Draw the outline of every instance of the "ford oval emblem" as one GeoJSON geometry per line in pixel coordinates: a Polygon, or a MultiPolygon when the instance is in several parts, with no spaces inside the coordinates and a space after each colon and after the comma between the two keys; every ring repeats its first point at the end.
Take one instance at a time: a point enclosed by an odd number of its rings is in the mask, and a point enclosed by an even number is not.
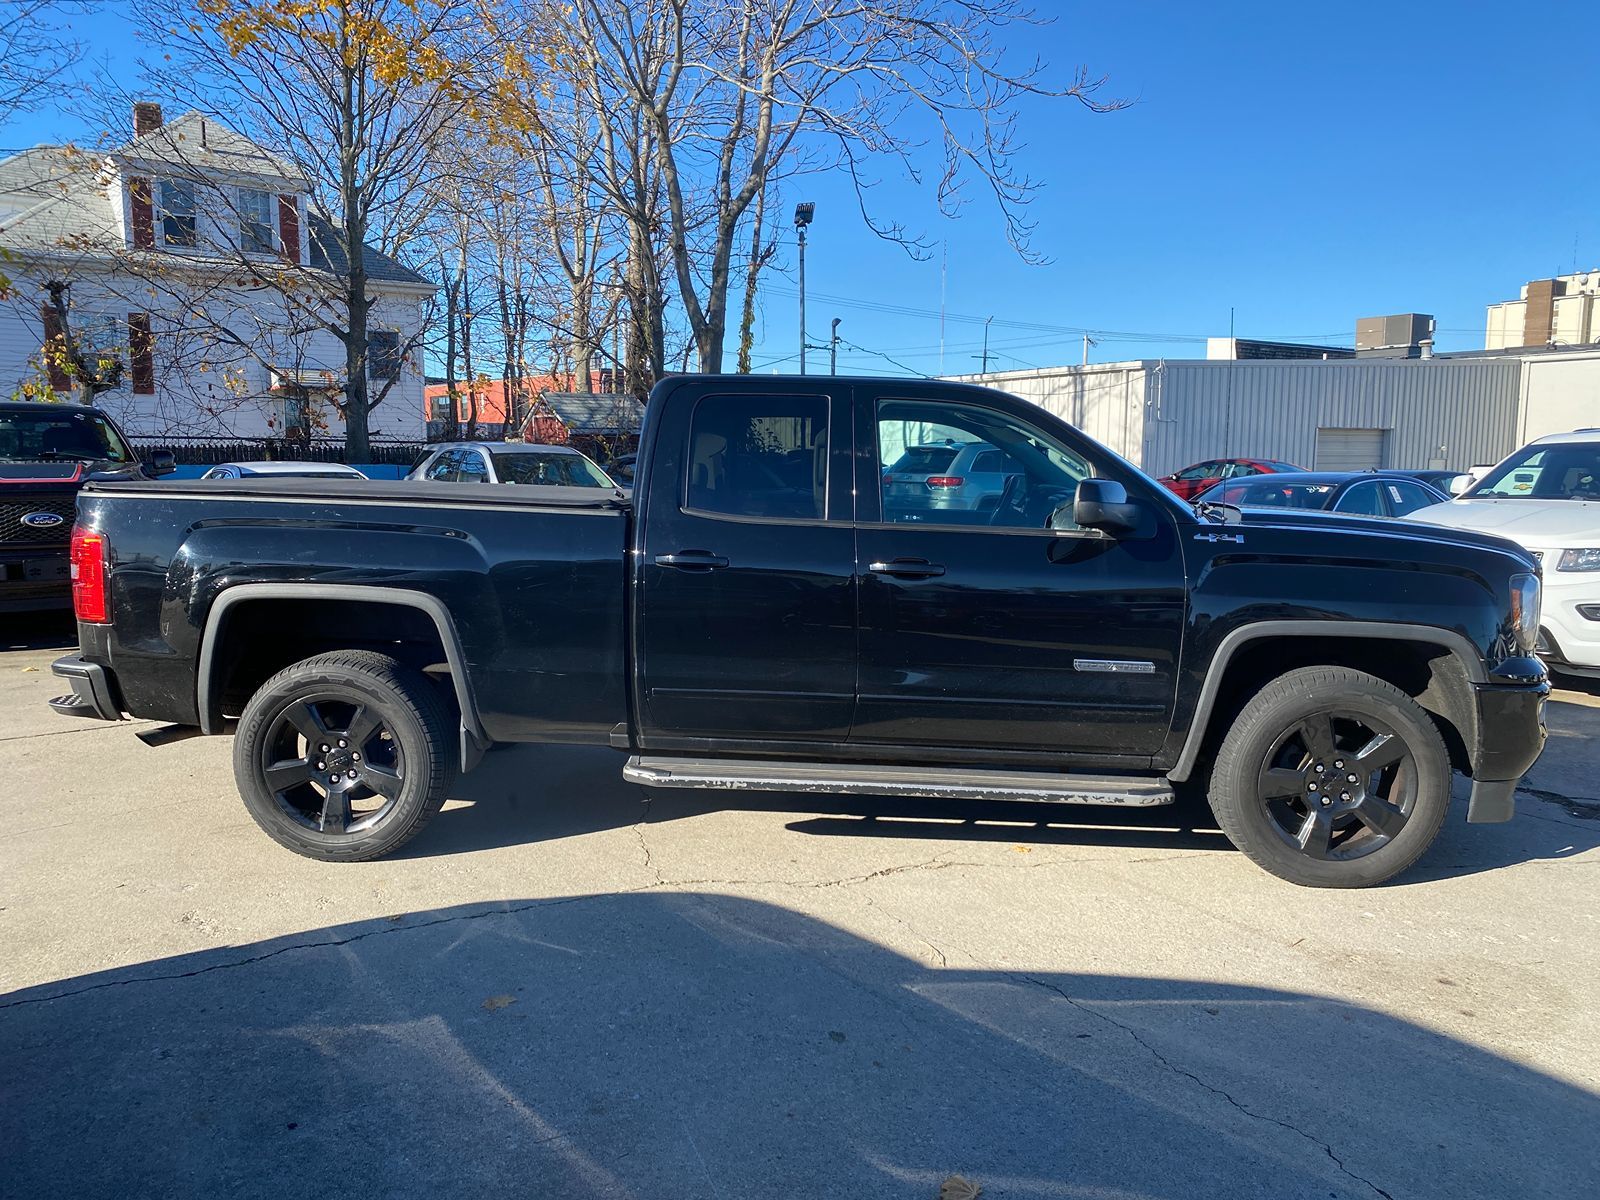
{"type": "Polygon", "coordinates": [[[21,520],[24,525],[40,529],[51,528],[63,524],[65,519],[56,513],[46,512],[31,512],[22,516],[21,520]]]}

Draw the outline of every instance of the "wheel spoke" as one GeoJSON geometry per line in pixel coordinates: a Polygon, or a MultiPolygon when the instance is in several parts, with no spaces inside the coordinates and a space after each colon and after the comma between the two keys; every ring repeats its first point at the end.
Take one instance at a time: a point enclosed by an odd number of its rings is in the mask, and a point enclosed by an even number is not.
{"type": "Polygon", "coordinates": [[[1392,734],[1378,733],[1356,753],[1355,762],[1363,773],[1370,774],[1399,762],[1407,754],[1407,748],[1403,740],[1392,734]]]}
{"type": "Polygon", "coordinates": [[[388,799],[393,799],[399,796],[402,783],[400,776],[394,771],[386,767],[381,767],[365,761],[358,772],[358,778],[374,791],[388,799]]]}
{"type": "Polygon", "coordinates": [[[353,748],[360,749],[378,732],[382,725],[381,717],[368,706],[363,705],[356,709],[349,722],[344,736],[353,748]]]}
{"type": "Polygon", "coordinates": [[[1285,797],[1297,797],[1305,793],[1306,781],[1303,772],[1289,768],[1277,767],[1263,769],[1260,774],[1258,784],[1260,799],[1265,801],[1285,797]]]}
{"type": "Polygon", "coordinates": [[[1298,729],[1307,751],[1313,758],[1324,762],[1334,754],[1335,748],[1331,714],[1323,712],[1312,714],[1300,722],[1298,729]]]}
{"type": "Polygon", "coordinates": [[[310,781],[313,773],[310,758],[302,758],[276,761],[268,765],[264,772],[265,782],[272,792],[279,793],[296,786],[310,781]]]}
{"type": "Polygon", "coordinates": [[[330,734],[317,711],[304,701],[296,701],[284,710],[283,717],[310,742],[328,738],[330,734]]]}
{"type": "Polygon", "coordinates": [[[1317,809],[1307,814],[1297,835],[1296,840],[1302,852],[1314,858],[1326,858],[1329,852],[1333,828],[1331,815],[1325,810],[1317,809]]]}
{"type": "Polygon", "coordinates": [[[1391,838],[1397,835],[1406,825],[1408,818],[1404,813],[1379,796],[1368,793],[1352,811],[1357,818],[1375,833],[1391,838]]]}
{"type": "Polygon", "coordinates": [[[324,833],[344,833],[349,822],[350,812],[348,797],[343,789],[332,789],[326,794],[320,815],[319,828],[324,833]]]}

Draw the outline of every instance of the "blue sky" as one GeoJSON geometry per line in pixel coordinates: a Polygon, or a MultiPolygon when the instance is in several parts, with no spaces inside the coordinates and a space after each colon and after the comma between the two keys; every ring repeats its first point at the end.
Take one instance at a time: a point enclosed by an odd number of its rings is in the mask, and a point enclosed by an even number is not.
{"type": "MultiPolygon", "coordinates": [[[[941,256],[946,258],[943,371],[976,370],[985,318],[990,317],[991,366],[1008,369],[1079,361],[1082,327],[1138,336],[1101,338],[1092,360],[1204,356],[1197,338],[1227,334],[1231,305],[1240,336],[1351,341],[1357,317],[1415,310],[1438,316],[1440,350],[1481,347],[1485,304],[1513,297],[1526,279],[1600,266],[1600,100],[1593,63],[1600,36],[1600,3],[1564,0],[1539,6],[1536,21],[1502,5],[1391,3],[1383,5],[1039,3],[1055,23],[1017,38],[1066,76],[1079,62],[1110,77],[1108,91],[1136,101],[1125,111],[1097,117],[1065,102],[1031,101],[1023,111],[1021,164],[1045,186],[1030,208],[1047,266],[1026,265],[1006,246],[1000,221],[977,186],[958,220],[941,218],[930,193],[888,172],[870,196],[876,211],[895,214],[938,245],[930,261],[915,262],[865,229],[846,181],[819,175],[787,184],[780,211],[805,198],[818,204],[807,256],[810,336],[820,343],[837,315],[842,337],[873,354],[842,347],[842,370],[940,373],[941,256]]],[[[797,341],[791,234],[778,272],[766,277],[755,360],[769,369],[794,370],[797,341]]],[[[132,87],[131,32],[116,6],[79,24],[115,75],[132,87]]],[[[0,145],[12,147],[83,132],[68,118],[45,114],[0,131],[0,145]]],[[[811,370],[825,368],[826,351],[811,352],[811,370]]]]}

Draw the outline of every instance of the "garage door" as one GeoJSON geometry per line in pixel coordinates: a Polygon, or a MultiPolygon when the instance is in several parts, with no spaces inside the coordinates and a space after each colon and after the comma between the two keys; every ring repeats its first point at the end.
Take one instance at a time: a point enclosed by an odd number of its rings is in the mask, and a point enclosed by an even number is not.
{"type": "Polygon", "coordinates": [[[1316,439],[1314,470],[1350,471],[1386,467],[1386,429],[1351,429],[1319,428],[1316,439]]]}

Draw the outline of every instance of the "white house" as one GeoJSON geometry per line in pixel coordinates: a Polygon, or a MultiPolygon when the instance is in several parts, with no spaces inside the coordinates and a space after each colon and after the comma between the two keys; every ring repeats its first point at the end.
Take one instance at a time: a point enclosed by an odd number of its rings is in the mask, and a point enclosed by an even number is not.
{"type": "MultiPolygon", "coordinates": [[[[52,389],[65,397],[73,392],[72,370],[45,348],[64,344],[52,290],[68,298],[68,330],[114,386],[95,400],[137,437],[254,437],[308,432],[341,435],[344,429],[334,403],[345,378],[345,347],[325,325],[342,323],[337,292],[350,260],[334,227],[310,207],[308,182],[296,168],[247,138],[194,111],[165,124],[158,105],[134,105],[134,138],[108,155],[43,145],[0,161],[0,398],[52,389]]],[[[371,307],[367,372],[372,396],[388,388],[368,418],[372,437],[414,439],[423,437],[422,326],[435,285],[368,246],[362,247],[371,307]]]]}

